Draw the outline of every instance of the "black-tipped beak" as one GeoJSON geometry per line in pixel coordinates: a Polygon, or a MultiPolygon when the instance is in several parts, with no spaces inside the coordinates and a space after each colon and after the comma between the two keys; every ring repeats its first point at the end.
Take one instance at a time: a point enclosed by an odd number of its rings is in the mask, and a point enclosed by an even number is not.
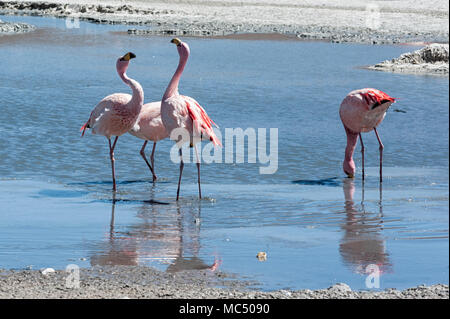
{"type": "Polygon", "coordinates": [[[129,52],[126,54],[122,57],[121,57],[120,61],[128,61],[133,58],[136,58],[136,55],[134,53],[130,52],[129,52]]]}
{"type": "Polygon", "coordinates": [[[349,173],[344,171],[348,178],[353,179],[354,178],[354,174],[349,173]]]}
{"type": "Polygon", "coordinates": [[[182,45],[181,44],[181,40],[177,38],[173,38],[171,41],[171,43],[173,43],[178,46],[182,45]]]}

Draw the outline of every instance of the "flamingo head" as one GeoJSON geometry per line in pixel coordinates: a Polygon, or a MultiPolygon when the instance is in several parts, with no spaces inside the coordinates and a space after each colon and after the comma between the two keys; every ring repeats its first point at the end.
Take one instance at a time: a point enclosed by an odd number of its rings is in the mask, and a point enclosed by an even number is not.
{"type": "Polygon", "coordinates": [[[177,38],[173,38],[171,41],[171,43],[175,44],[177,47],[178,52],[180,56],[181,57],[185,57],[189,56],[190,52],[190,50],[188,44],[183,42],[179,39],[177,38]]]}
{"type": "Polygon", "coordinates": [[[348,178],[354,178],[356,167],[354,162],[353,159],[347,160],[346,158],[343,163],[343,169],[346,174],[347,174],[348,178]]]}
{"type": "Polygon", "coordinates": [[[134,53],[130,52],[129,52],[124,55],[118,58],[116,65],[117,70],[119,74],[121,74],[125,73],[126,69],[128,68],[129,62],[131,59],[136,58],[136,56],[134,53]]]}

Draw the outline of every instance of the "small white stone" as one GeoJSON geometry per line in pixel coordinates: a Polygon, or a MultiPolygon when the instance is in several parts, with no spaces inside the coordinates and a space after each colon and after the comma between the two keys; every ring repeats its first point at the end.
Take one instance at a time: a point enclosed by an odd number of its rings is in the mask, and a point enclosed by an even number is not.
{"type": "Polygon", "coordinates": [[[56,271],[52,268],[46,268],[42,270],[41,269],[41,273],[44,275],[51,274],[49,273],[53,273],[56,271]]]}
{"type": "Polygon", "coordinates": [[[349,288],[351,287],[344,283],[338,283],[329,288],[329,290],[330,290],[338,292],[349,292],[353,291],[349,288]]]}
{"type": "Polygon", "coordinates": [[[287,296],[291,296],[293,294],[289,291],[285,290],[281,290],[282,293],[287,296]]]}

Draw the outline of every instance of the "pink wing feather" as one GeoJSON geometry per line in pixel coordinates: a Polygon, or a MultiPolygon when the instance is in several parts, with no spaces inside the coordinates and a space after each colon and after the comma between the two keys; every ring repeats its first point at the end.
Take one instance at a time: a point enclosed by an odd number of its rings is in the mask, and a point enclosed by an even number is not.
{"type": "Polygon", "coordinates": [[[185,96],[182,97],[185,99],[186,105],[189,115],[193,121],[194,125],[196,125],[195,129],[203,135],[209,136],[214,145],[222,146],[220,141],[215,134],[212,128],[212,124],[218,127],[216,123],[210,118],[206,112],[196,101],[185,96]],[[193,104],[189,103],[188,99],[190,99],[193,104]]]}

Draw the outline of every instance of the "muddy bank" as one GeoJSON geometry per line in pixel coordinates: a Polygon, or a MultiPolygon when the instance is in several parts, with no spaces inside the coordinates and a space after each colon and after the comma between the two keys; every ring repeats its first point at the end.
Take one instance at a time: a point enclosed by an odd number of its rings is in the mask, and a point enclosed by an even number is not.
{"type": "Polygon", "coordinates": [[[32,25],[24,23],[10,23],[0,20],[0,34],[1,34],[23,33],[35,30],[36,28],[32,25]]]}
{"type": "Polygon", "coordinates": [[[263,292],[249,288],[251,283],[240,281],[228,274],[206,270],[169,273],[159,271],[151,268],[135,266],[108,266],[106,267],[96,267],[80,270],[79,288],[69,277],[69,273],[62,271],[23,270],[19,271],[5,270],[0,270],[0,298],[262,298],[305,298],[309,299],[338,298],[384,298],[388,299],[409,298],[449,298],[449,289],[448,285],[421,286],[400,291],[393,289],[377,292],[363,291],[357,292],[352,290],[345,284],[337,284],[327,289],[319,290],[282,290],[270,292],[263,292]]]}
{"type": "Polygon", "coordinates": [[[219,36],[246,33],[269,33],[293,35],[303,40],[321,40],[335,42],[353,42],[377,44],[420,42],[448,42],[448,3],[442,0],[420,3],[409,0],[401,1],[382,1],[370,6],[365,2],[360,0],[342,1],[323,0],[319,1],[304,1],[300,4],[293,0],[274,1],[270,0],[217,1],[209,0],[199,0],[186,2],[142,1],[132,0],[125,3],[117,0],[104,1],[82,0],[70,1],[55,0],[47,2],[31,1],[0,1],[0,13],[7,14],[67,17],[98,23],[138,25],[146,25],[150,29],[141,31],[130,28],[129,34],[139,34],[201,36],[219,36]]]}
{"type": "Polygon", "coordinates": [[[440,44],[434,43],[412,52],[405,53],[394,59],[384,61],[372,66],[369,66],[368,69],[383,71],[407,73],[424,74],[448,75],[449,71],[449,48],[448,44],[440,44]]]}

